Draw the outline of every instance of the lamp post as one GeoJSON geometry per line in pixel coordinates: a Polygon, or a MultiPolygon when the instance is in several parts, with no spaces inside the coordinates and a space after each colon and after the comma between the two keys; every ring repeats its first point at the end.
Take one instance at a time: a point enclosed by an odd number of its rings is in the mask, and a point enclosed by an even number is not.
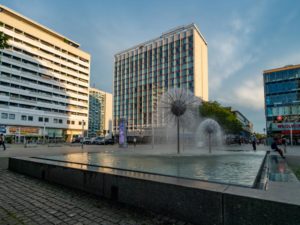
{"type": "Polygon", "coordinates": [[[153,115],[153,110],[152,108],[152,113],[151,118],[152,116],[151,120],[152,126],[152,149],[154,149],[154,128],[153,115]]]}
{"type": "Polygon", "coordinates": [[[45,128],[46,125],[44,121],[43,132],[43,144],[45,144],[45,136],[46,126],[45,128]]]}
{"type": "Polygon", "coordinates": [[[84,120],[82,120],[82,134],[81,145],[81,149],[83,149],[84,135],[84,120]]]}
{"type": "Polygon", "coordinates": [[[266,145],[267,138],[266,129],[267,128],[263,128],[263,131],[266,136],[265,137],[264,145],[266,145]]]}
{"type": "Polygon", "coordinates": [[[293,144],[293,133],[292,135],[293,131],[293,125],[291,122],[290,127],[290,137],[291,147],[293,144]]]}

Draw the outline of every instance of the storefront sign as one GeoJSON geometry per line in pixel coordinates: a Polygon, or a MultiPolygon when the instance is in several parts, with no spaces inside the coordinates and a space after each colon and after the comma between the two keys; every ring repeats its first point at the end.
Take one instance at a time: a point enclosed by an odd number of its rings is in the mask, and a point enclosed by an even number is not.
{"type": "Polygon", "coordinates": [[[292,135],[300,134],[300,130],[284,130],[280,132],[282,133],[280,134],[287,135],[294,134],[292,135]]]}
{"type": "Polygon", "coordinates": [[[273,123],[272,125],[272,129],[273,131],[277,131],[290,130],[290,129],[295,130],[300,130],[300,123],[273,123]]]}
{"type": "Polygon", "coordinates": [[[23,135],[38,135],[39,133],[39,128],[31,127],[9,127],[9,132],[10,134],[23,135]]]}

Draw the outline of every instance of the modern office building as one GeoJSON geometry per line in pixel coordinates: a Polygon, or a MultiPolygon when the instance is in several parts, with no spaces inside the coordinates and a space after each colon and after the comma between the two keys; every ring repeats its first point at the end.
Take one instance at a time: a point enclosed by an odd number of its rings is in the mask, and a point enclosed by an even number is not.
{"type": "Polygon", "coordinates": [[[249,121],[249,119],[239,111],[237,110],[232,110],[231,112],[235,115],[237,119],[242,125],[242,127],[243,131],[241,131],[240,136],[244,138],[245,139],[249,139],[251,136],[253,132],[253,123],[249,121]]]}
{"type": "Polygon", "coordinates": [[[177,87],[187,89],[204,100],[208,100],[208,70],[207,43],[195,24],[191,24],[186,26],[181,26],[164,33],[159,37],[143,43],[118,53],[115,56],[114,81],[114,109],[113,113],[114,117],[113,121],[114,131],[118,135],[118,128],[120,119],[125,119],[127,122],[128,134],[138,132],[152,127],[158,127],[162,124],[157,113],[158,102],[161,94],[169,89],[177,87]]]}
{"type": "Polygon", "coordinates": [[[79,48],[79,44],[32,20],[4,6],[0,5],[0,30],[9,36],[9,48],[0,51],[1,55],[0,78],[0,123],[2,128],[8,136],[17,136],[22,138],[28,136],[56,138],[71,140],[73,136],[82,135],[82,129],[88,130],[88,106],[90,59],[90,55],[79,48]]]}
{"type": "Polygon", "coordinates": [[[89,137],[104,136],[110,136],[111,138],[112,132],[112,94],[93,88],[90,88],[89,95],[89,118],[88,135],[89,137]]]}
{"type": "Polygon", "coordinates": [[[293,144],[299,144],[300,140],[300,96],[299,92],[300,88],[300,65],[289,65],[284,67],[267,70],[263,71],[264,83],[265,103],[265,107],[266,125],[267,133],[269,137],[274,136],[280,137],[284,136],[289,142],[293,142],[293,144]]]}
{"type": "Polygon", "coordinates": [[[239,135],[240,135],[240,138],[243,138],[245,140],[249,140],[251,136],[253,133],[253,123],[243,114],[239,111],[231,107],[224,107],[227,109],[232,113],[241,124],[242,126],[242,130],[239,135]]]}

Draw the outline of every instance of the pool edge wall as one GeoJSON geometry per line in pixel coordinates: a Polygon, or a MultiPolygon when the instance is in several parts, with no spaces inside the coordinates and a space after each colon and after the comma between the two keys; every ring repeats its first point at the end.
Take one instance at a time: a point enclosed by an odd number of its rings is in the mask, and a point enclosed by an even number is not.
{"type": "Polygon", "coordinates": [[[160,180],[140,178],[109,173],[42,163],[37,161],[18,158],[9,158],[9,167],[10,170],[54,183],[81,190],[99,196],[116,200],[122,203],[150,210],[156,212],[169,215],[195,224],[214,224],[218,225],[247,224],[300,224],[300,205],[278,202],[263,195],[265,191],[246,188],[198,181],[199,185],[185,185],[184,182],[179,182],[173,178],[170,183],[160,180]]]}

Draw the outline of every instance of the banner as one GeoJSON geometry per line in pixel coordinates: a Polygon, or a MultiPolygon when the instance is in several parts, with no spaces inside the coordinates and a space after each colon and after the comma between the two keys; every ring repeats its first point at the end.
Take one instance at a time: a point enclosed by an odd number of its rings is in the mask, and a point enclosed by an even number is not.
{"type": "Polygon", "coordinates": [[[121,118],[119,122],[119,143],[120,147],[127,147],[127,120],[125,118],[121,118]]]}

